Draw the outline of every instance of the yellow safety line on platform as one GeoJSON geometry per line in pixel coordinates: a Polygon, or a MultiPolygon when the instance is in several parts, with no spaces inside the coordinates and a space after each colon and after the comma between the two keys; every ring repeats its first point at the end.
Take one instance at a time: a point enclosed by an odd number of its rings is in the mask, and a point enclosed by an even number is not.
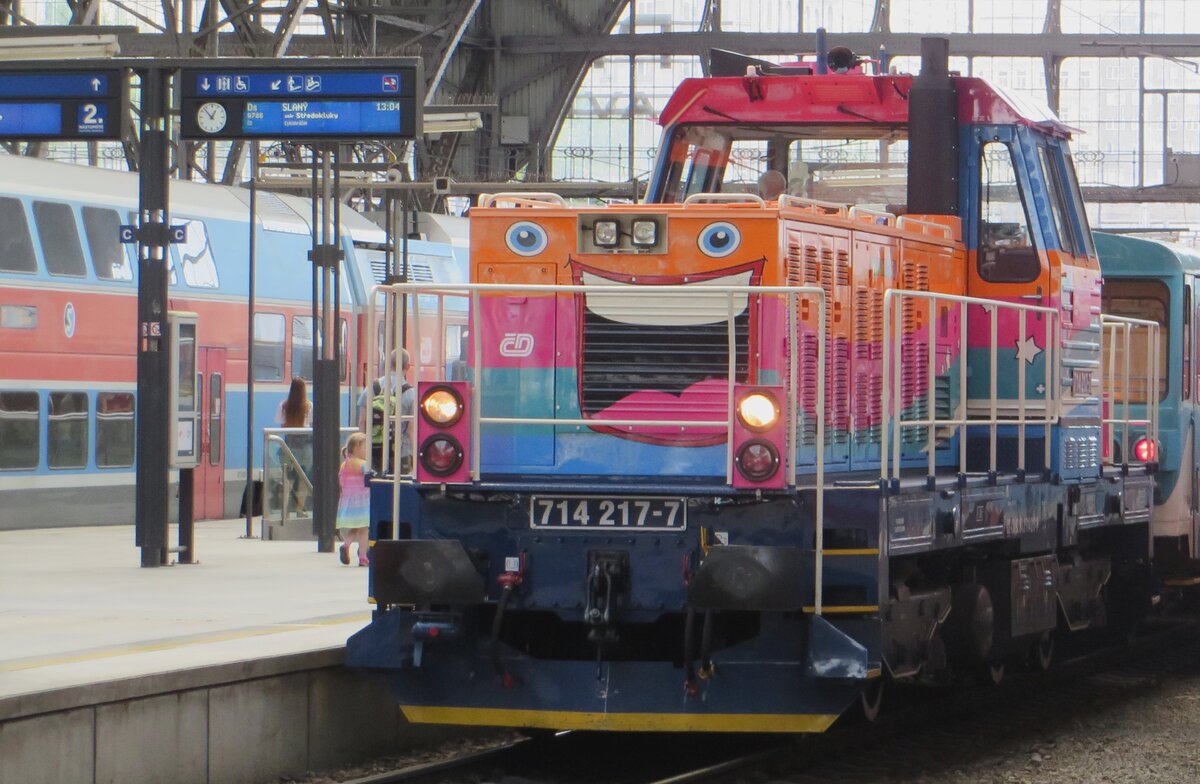
{"type": "Polygon", "coordinates": [[[564,730],[601,730],[624,731],[640,730],[682,732],[709,731],[734,732],[782,732],[786,733],[823,732],[838,718],[836,714],[754,714],[612,713],[576,711],[549,711],[454,707],[437,707],[402,705],[401,709],[408,722],[419,723],[452,724],[482,726],[512,726],[564,730]]]}
{"type": "Polygon", "coordinates": [[[826,549],[821,552],[825,556],[875,556],[879,555],[879,548],[860,548],[858,549],[826,549]]]}
{"type": "Polygon", "coordinates": [[[130,644],[59,656],[19,660],[9,663],[0,663],[0,672],[11,672],[132,655],[175,649],[195,645],[225,642],[305,629],[338,625],[354,622],[364,623],[370,620],[370,613],[355,613],[305,622],[298,622],[224,632],[217,632],[154,642],[130,644]]]}
{"type": "Polygon", "coordinates": [[[1172,587],[1190,587],[1200,585],[1200,577],[1191,577],[1189,578],[1183,578],[1169,579],[1165,580],[1165,585],[1172,587]]]}
{"type": "MultiPolygon", "coordinates": [[[[862,614],[878,612],[880,606],[874,605],[852,606],[854,605],[840,606],[822,605],[822,612],[826,614],[862,614]]],[[[811,613],[815,612],[815,606],[806,606],[802,608],[804,612],[811,613]]]]}

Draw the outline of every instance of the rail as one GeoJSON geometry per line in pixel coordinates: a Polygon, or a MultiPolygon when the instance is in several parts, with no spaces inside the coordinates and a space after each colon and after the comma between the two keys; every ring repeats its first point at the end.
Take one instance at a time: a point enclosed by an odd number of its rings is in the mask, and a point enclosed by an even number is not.
{"type": "MultiPolygon", "coordinates": [[[[481,430],[486,425],[515,425],[625,428],[631,433],[640,428],[723,428],[725,432],[725,480],[728,485],[734,482],[734,424],[738,350],[735,319],[752,298],[775,297],[784,301],[789,362],[785,392],[786,484],[793,489],[796,485],[799,419],[803,413],[815,419],[815,613],[822,613],[825,418],[826,293],[821,287],[753,286],[631,285],[466,284],[408,282],[374,288],[368,301],[368,323],[376,323],[381,300],[387,314],[401,314],[400,302],[408,302],[410,334],[405,334],[405,320],[392,317],[385,332],[384,356],[395,346],[422,346],[426,319],[422,317],[423,301],[435,296],[437,314],[444,313],[446,297],[468,298],[472,322],[467,379],[471,383],[470,428],[470,479],[477,483],[481,478],[481,430]],[[496,344],[505,336],[480,334],[480,308],[482,295],[585,295],[628,306],[629,300],[651,299],[650,307],[660,312],[672,299],[694,309],[702,303],[714,312],[724,301],[727,347],[725,416],[721,419],[690,419],[676,418],[595,420],[575,417],[483,416],[484,400],[491,391],[478,381],[483,377],[483,343],[496,344]],[[817,321],[811,328],[817,335],[816,379],[804,379],[804,384],[816,383],[815,410],[802,413],[800,399],[800,301],[815,302],[807,319],[817,321]]],[[[385,419],[393,423],[395,433],[405,433],[412,454],[416,455],[416,428],[403,426],[415,420],[415,413],[393,411],[385,395],[385,419]]],[[[400,439],[390,439],[391,428],[384,428],[385,465],[399,465],[400,439]]],[[[394,472],[397,484],[414,479],[416,461],[408,472],[394,472]]],[[[377,356],[373,329],[368,334],[368,356],[377,356]]],[[[399,519],[399,491],[393,494],[393,519],[399,519]]]]}
{"type": "Polygon", "coordinates": [[[1001,423],[1018,427],[1017,471],[1025,471],[1026,429],[1032,426],[1044,427],[1044,466],[1051,465],[1051,427],[1057,416],[1054,395],[1057,373],[1056,341],[1058,312],[1048,307],[923,291],[891,289],[884,293],[882,389],[881,481],[890,482],[898,479],[902,463],[901,446],[904,428],[924,427],[926,431],[927,475],[931,480],[936,470],[936,441],[938,428],[954,427],[958,430],[960,471],[966,473],[968,426],[989,426],[989,475],[995,475],[998,469],[997,453],[998,429],[1001,423]],[[1003,311],[1017,314],[1018,332],[1016,345],[1021,348],[1031,336],[1027,334],[1027,315],[1034,313],[1045,316],[1044,349],[1044,399],[1027,400],[1027,361],[1017,352],[1017,394],[1014,413],[1011,404],[1004,404],[1002,419],[998,385],[999,315],[1003,311]],[[903,380],[903,347],[905,339],[917,335],[904,330],[905,301],[927,303],[925,338],[928,346],[925,375],[928,417],[904,419],[903,380]],[[937,417],[936,385],[938,356],[938,303],[949,303],[958,309],[958,377],[961,400],[960,415],[937,417]],[[972,415],[971,400],[968,396],[968,309],[973,306],[984,308],[988,318],[989,392],[984,415],[972,415]],[[1030,417],[1030,410],[1043,415],[1030,417]]]}
{"type": "Polygon", "coordinates": [[[1103,314],[1101,318],[1103,371],[1102,422],[1105,431],[1103,437],[1103,454],[1109,463],[1114,456],[1111,450],[1116,430],[1120,432],[1120,463],[1127,465],[1130,461],[1129,438],[1130,430],[1135,427],[1146,427],[1146,437],[1156,446],[1153,463],[1157,461],[1160,400],[1166,390],[1159,387],[1163,382],[1161,371],[1161,326],[1156,321],[1103,314]],[[1144,376],[1136,377],[1133,373],[1135,342],[1135,332],[1145,330],[1144,376]],[[1142,401],[1135,400],[1134,382],[1140,382],[1142,401]],[[1144,416],[1137,418],[1138,411],[1131,406],[1142,405],[1144,416]],[[1121,417],[1114,416],[1119,408],[1121,417]]]}

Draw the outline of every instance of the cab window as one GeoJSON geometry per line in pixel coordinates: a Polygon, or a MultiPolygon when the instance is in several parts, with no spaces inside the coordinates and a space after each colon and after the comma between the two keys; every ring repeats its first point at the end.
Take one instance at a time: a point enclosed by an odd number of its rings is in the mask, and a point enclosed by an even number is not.
{"type": "Polygon", "coordinates": [[[981,154],[980,211],[978,264],[980,277],[989,282],[1002,283],[1020,283],[1034,281],[1040,275],[1040,263],[1030,230],[1030,224],[1016,172],[1012,151],[1008,145],[1000,142],[989,142],[983,146],[981,154]]]}
{"type": "Polygon", "coordinates": [[[1078,255],[1074,233],[1068,217],[1067,200],[1061,184],[1058,169],[1054,164],[1049,150],[1040,144],[1037,148],[1042,179],[1045,184],[1046,196],[1054,226],[1054,230],[1062,250],[1073,255],[1078,255]]]}

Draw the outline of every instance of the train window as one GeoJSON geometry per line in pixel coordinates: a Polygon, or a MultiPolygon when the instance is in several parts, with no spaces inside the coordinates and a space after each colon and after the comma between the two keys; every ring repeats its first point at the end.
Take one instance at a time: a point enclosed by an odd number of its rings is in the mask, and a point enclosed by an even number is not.
{"type": "Polygon", "coordinates": [[[89,410],[87,394],[82,392],[50,392],[49,399],[47,442],[48,446],[48,467],[53,468],[85,468],[87,464],[89,440],[88,426],[89,410]]]}
{"type": "Polygon", "coordinates": [[[134,464],[135,442],[135,399],[133,393],[123,392],[102,392],[97,394],[96,409],[96,433],[95,456],[96,465],[101,468],[122,467],[129,467],[134,464]]]}
{"type": "Polygon", "coordinates": [[[201,288],[219,288],[219,279],[206,225],[202,220],[186,220],[182,222],[186,229],[185,242],[172,246],[172,253],[177,255],[185,283],[190,286],[201,288]]]}
{"type": "MultiPolygon", "coordinates": [[[[1160,399],[1165,398],[1168,387],[1168,322],[1170,293],[1166,285],[1160,281],[1148,279],[1117,278],[1105,280],[1102,296],[1102,312],[1116,316],[1155,321],[1163,327],[1159,344],[1158,377],[1156,381],[1160,399]]],[[[1130,402],[1146,402],[1148,364],[1145,350],[1138,348],[1145,345],[1145,331],[1135,331],[1131,339],[1133,343],[1129,357],[1125,357],[1123,341],[1118,341],[1115,347],[1116,388],[1108,391],[1118,399],[1128,398],[1130,402]],[[1123,372],[1126,367],[1130,374],[1129,395],[1123,394],[1123,372]]]]}
{"type": "Polygon", "coordinates": [[[222,435],[223,431],[222,422],[222,391],[223,377],[221,373],[215,373],[210,376],[209,405],[209,457],[210,465],[217,466],[221,464],[222,448],[222,435]]]}
{"type": "Polygon", "coordinates": [[[1037,148],[1042,177],[1046,190],[1055,231],[1059,240],[1059,247],[1064,251],[1073,255],[1078,255],[1074,234],[1067,216],[1066,200],[1057,169],[1050,158],[1050,153],[1046,147],[1039,145],[1037,148]]]}
{"type": "Polygon", "coordinates": [[[40,402],[38,393],[22,391],[2,391],[0,395],[0,469],[16,470],[37,468],[40,457],[40,402]]]}
{"type": "Polygon", "coordinates": [[[253,376],[255,381],[281,381],[284,377],[286,323],[283,314],[267,313],[256,313],[254,317],[254,343],[253,376]]]}
{"type": "Polygon", "coordinates": [[[347,379],[348,375],[349,358],[347,354],[348,334],[348,327],[346,319],[339,317],[338,322],[339,336],[338,334],[339,346],[339,356],[341,359],[341,364],[339,372],[339,380],[344,383],[347,379]]]}
{"type": "Polygon", "coordinates": [[[37,263],[31,236],[23,205],[19,200],[9,197],[0,197],[0,270],[12,272],[37,273],[37,263]]]}
{"type": "MultiPolygon", "coordinates": [[[[309,380],[313,379],[314,348],[318,336],[314,334],[312,316],[294,316],[292,320],[292,336],[291,351],[292,375],[309,380]]],[[[344,382],[347,377],[347,347],[348,331],[346,319],[338,319],[339,355],[342,361],[339,373],[340,381],[344,382]]],[[[321,321],[317,320],[317,333],[319,334],[321,321]]]]}
{"type": "Polygon", "coordinates": [[[292,316],[292,325],[291,357],[292,369],[292,375],[309,380],[313,380],[313,354],[315,342],[315,337],[313,333],[313,320],[311,316],[292,316]]]}
{"type": "Polygon", "coordinates": [[[52,275],[81,277],[86,275],[86,266],[73,211],[68,204],[36,201],[33,204],[34,221],[37,227],[41,248],[48,272],[52,275]]]}
{"type": "Polygon", "coordinates": [[[115,210],[84,206],[82,210],[84,228],[95,274],[99,279],[130,281],[133,277],[129,256],[119,242],[120,218],[115,210]]]}
{"type": "Polygon", "coordinates": [[[1096,258],[1097,254],[1092,237],[1089,223],[1074,166],[1073,160],[1070,155],[1065,155],[1063,168],[1066,174],[1066,180],[1064,184],[1066,191],[1072,195],[1072,205],[1076,222],[1081,231],[1081,237],[1083,249],[1089,257],[1096,258]]]}
{"type": "Polygon", "coordinates": [[[981,165],[979,252],[979,274],[985,281],[1001,283],[1031,282],[1039,276],[1041,269],[1040,261],[1030,233],[1029,222],[1015,168],[1012,153],[1007,143],[989,142],[983,146],[981,165]]]}

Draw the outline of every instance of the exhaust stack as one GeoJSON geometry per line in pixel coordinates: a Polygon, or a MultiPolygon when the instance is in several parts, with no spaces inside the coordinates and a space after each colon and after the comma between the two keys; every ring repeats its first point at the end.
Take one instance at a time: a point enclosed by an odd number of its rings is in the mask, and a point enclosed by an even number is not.
{"type": "Polygon", "coordinates": [[[909,95],[909,156],[907,190],[907,209],[910,214],[958,215],[959,159],[959,131],[957,117],[957,93],[948,68],[949,41],[945,38],[921,38],[921,72],[914,78],[909,95]]]}

